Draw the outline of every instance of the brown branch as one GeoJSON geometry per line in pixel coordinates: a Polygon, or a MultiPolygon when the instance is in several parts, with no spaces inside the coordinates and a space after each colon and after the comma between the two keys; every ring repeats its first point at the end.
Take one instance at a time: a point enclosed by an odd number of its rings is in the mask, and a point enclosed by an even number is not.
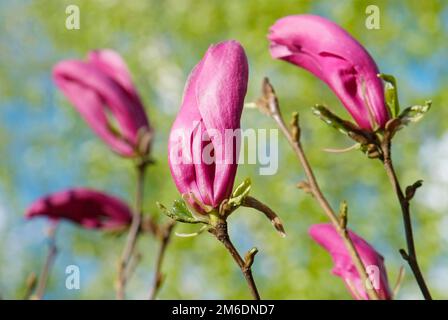
{"type": "Polygon", "coordinates": [[[45,291],[49,275],[55,259],[57,254],[57,248],[55,243],[55,239],[57,224],[51,225],[48,231],[48,236],[49,248],[48,252],[43,269],[40,275],[36,289],[35,293],[32,297],[32,299],[40,300],[43,298],[45,291]]]}
{"type": "Polygon", "coordinates": [[[126,270],[126,279],[130,279],[133,275],[141,261],[143,257],[141,253],[136,251],[135,251],[128,264],[126,270]]]}
{"type": "MultiPolygon", "coordinates": [[[[383,142],[381,147],[382,147],[383,156],[382,161],[388,177],[400,204],[405,232],[407,247],[407,252],[403,249],[400,250],[403,259],[407,261],[413,273],[419,287],[423,295],[426,300],[432,300],[432,298],[421,271],[417,258],[414,240],[410,210],[410,200],[412,197],[415,190],[411,191],[409,197],[405,196],[398,179],[396,173],[391,157],[391,141],[386,137],[383,142]]],[[[414,189],[418,187],[416,183],[414,189]]]]}
{"type": "Polygon", "coordinates": [[[370,299],[379,300],[378,294],[371,285],[367,286],[370,281],[366,272],[365,267],[348,233],[347,229],[342,227],[335,212],[332,208],[322,192],[300,142],[300,130],[297,117],[294,118],[293,128],[292,133],[287,127],[280,112],[278,99],[272,86],[266,78],[263,84],[263,97],[259,103],[263,110],[273,118],[288,141],[302,166],[307,178],[307,183],[309,190],[325,213],[343,240],[345,246],[349,253],[364,284],[367,293],[370,299]]]}
{"type": "Polygon", "coordinates": [[[125,246],[123,250],[119,264],[117,289],[116,298],[121,300],[125,298],[125,289],[127,281],[128,280],[126,271],[130,260],[135,248],[138,237],[140,233],[141,228],[143,208],[142,207],[144,188],[144,177],[147,164],[146,162],[142,162],[136,166],[137,172],[137,186],[134,215],[132,221],[127,238],[125,246]]]}
{"type": "Polygon", "coordinates": [[[213,228],[208,231],[213,234],[225,247],[229,252],[234,260],[240,268],[245,278],[249,288],[252,296],[254,300],[260,300],[260,296],[256,285],[253,277],[251,267],[253,263],[254,257],[258,250],[254,249],[250,250],[248,254],[246,255],[247,259],[245,260],[241,257],[237,250],[234,246],[229,237],[227,227],[227,221],[220,219],[213,228]]]}
{"type": "Polygon", "coordinates": [[[37,276],[35,272],[31,272],[28,276],[25,283],[25,288],[23,296],[23,300],[27,300],[31,298],[34,291],[36,287],[37,283],[37,276]]]}
{"type": "Polygon", "coordinates": [[[164,228],[161,228],[160,237],[160,245],[158,253],[156,260],[156,264],[153,283],[149,297],[150,300],[154,300],[156,297],[164,280],[164,276],[161,271],[162,269],[163,260],[165,255],[166,249],[170,241],[171,236],[175,223],[174,221],[171,221],[166,224],[164,228]]]}

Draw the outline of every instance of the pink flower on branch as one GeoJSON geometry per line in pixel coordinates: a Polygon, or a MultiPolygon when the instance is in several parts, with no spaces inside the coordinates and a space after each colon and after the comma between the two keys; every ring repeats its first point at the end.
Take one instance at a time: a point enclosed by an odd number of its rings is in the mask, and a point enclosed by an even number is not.
{"type": "Polygon", "coordinates": [[[287,61],[307,70],[323,81],[331,88],[354,119],[360,128],[368,130],[383,128],[390,117],[385,101],[383,82],[378,76],[379,71],[375,62],[363,46],[346,31],[333,22],[319,16],[305,14],[285,17],[279,20],[271,27],[268,37],[270,41],[270,50],[272,57],[287,61]]]}
{"type": "Polygon", "coordinates": [[[28,219],[41,216],[46,216],[52,220],[67,219],[89,229],[100,229],[109,230],[120,229],[130,224],[132,217],[132,212],[125,202],[115,197],[102,192],[84,188],[74,188],[49,195],[39,199],[32,204],[27,210],[25,215],[28,219]]]}
{"type": "MultiPolygon", "coordinates": [[[[311,227],[309,231],[311,237],[326,250],[330,253],[334,263],[334,267],[332,273],[337,276],[341,277],[352,295],[356,299],[369,299],[362,280],[344,244],[343,240],[335,229],[333,225],[329,224],[316,224],[311,227]]],[[[392,299],[392,295],[389,286],[386,269],[384,263],[384,259],[370,244],[353,232],[349,230],[349,235],[369,275],[370,281],[374,289],[377,291],[379,298],[385,300],[392,299]]]]}
{"type": "Polygon", "coordinates": [[[125,157],[132,157],[138,155],[139,139],[145,133],[151,133],[151,129],[143,106],[132,80],[127,66],[118,53],[111,50],[98,50],[89,53],[87,61],[75,60],[65,60],[58,63],[53,70],[53,78],[55,83],[94,131],[112,150],[125,157]]]}
{"type": "Polygon", "coordinates": [[[243,48],[237,41],[226,41],[210,46],[202,60],[194,67],[187,81],[182,102],[181,108],[172,127],[169,140],[169,161],[171,173],[178,190],[182,194],[192,195],[194,199],[190,198],[189,203],[199,211],[203,210],[197,206],[197,200],[206,205],[216,208],[224,199],[228,198],[232,190],[237,168],[237,163],[240,140],[239,129],[244,100],[247,89],[248,75],[248,62],[243,48]],[[229,135],[228,132],[238,132],[234,135],[229,135]]]}

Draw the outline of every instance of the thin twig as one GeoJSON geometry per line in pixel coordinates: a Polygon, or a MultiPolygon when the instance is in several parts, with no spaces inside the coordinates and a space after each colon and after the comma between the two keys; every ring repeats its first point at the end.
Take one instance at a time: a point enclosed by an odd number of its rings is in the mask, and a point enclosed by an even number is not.
{"type": "Polygon", "coordinates": [[[147,163],[143,162],[136,166],[137,172],[137,187],[134,213],[131,225],[129,231],[127,239],[119,264],[118,277],[117,290],[116,294],[117,298],[121,300],[125,298],[125,289],[127,281],[127,277],[126,270],[129,263],[131,257],[134,251],[135,247],[141,227],[143,210],[142,206],[144,189],[144,179],[147,163]]]}
{"type": "Polygon", "coordinates": [[[274,227],[279,233],[282,237],[285,237],[286,235],[283,224],[280,219],[275,212],[266,205],[257,199],[253,197],[249,196],[245,196],[243,200],[241,205],[247,207],[253,208],[263,213],[271,222],[274,227]]]}
{"type": "Polygon", "coordinates": [[[40,275],[35,294],[34,293],[33,299],[40,300],[44,297],[45,291],[49,275],[54,262],[55,258],[57,254],[57,249],[55,241],[57,223],[53,223],[49,228],[48,233],[48,243],[49,247],[48,252],[43,269],[40,275]]]}
{"type": "Polygon", "coordinates": [[[168,246],[175,223],[174,221],[170,221],[164,226],[166,227],[161,228],[160,241],[160,245],[158,253],[156,260],[156,264],[154,276],[153,283],[149,297],[150,300],[154,300],[156,297],[164,280],[164,276],[162,273],[162,266],[167,246],[168,246]]]}
{"type": "Polygon", "coordinates": [[[224,245],[240,268],[245,278],[249,288],[252,296],[254,300],[260,300],[260,296],[255,282],[252,273],[251,267],[253,263],[254,257],[258,250],[253,249],[248,253],[246,261],[241,257],[237,250],[232,243],[228,234],[227,226],[227,222],[224,220],[220,220],[209,232],[213,234],[220,242],[224,244],[224,245]]]}
{"type": "Polygon", "coordinates": [[[405,275],[405,270],[403,266],[401,266],[399,270],[399,275],[398,273],[397,279],[392,291],[393,292],[393,296],[394,298],[397,296],[401,286],[403,280],[405,275]]]}
{"type": "Polygon", "coordinates": [[[366,284],[370,283],[365,267],[350,237],[346,228],[341,227],[338,218],[336,214],[323,194],[320,188],[300,142],[300,131],[299,127],[295,128],[298,132],[294,132],[294,136],[287,127],[281,114],[277,97],[273,88],[266,78],[263,85],[263,90],[267,110],[265,110],[275,121],[287,139],[303,168],[307,179],[309,190],[325,213],[343,240],[346,247],[364,284],[367,293],[370,299],[377,300],[379,299],[378,294],[371,285],[369,286],[366,284]]]}
{"type": "Polygon", "coordinates": [[[37,276],[35,272],[31,272],[28,276],[25,283],[25,288],[23,296],[23,300],[27,300],[31,298],[34,291],[36,287],[37,283],[37,276]]]}
{"type": "Polygon", "coordinates": [[[141,253],[136,251],[135,251],[128,264],[126,271],[126,279],[130,279],[132,277],[141,261],[143,257],[141,253]]]}
{"type": "Polygon", "coordinates": [[[391,157],[391,144],[389,139],[385,139],[382,146],[383,155],[383,159],[382,159],[386,172],[399,201],[402,213],[404,227],[407,246],[407,252],[401,248],[400,252],[402,256],[408,263],[413,273],[419,287],[423,295],[426,300],[432,300],[432,298],[418,263],[415,246],[410,213],[410,203],[403,192],[395,171],[391,157]]]}

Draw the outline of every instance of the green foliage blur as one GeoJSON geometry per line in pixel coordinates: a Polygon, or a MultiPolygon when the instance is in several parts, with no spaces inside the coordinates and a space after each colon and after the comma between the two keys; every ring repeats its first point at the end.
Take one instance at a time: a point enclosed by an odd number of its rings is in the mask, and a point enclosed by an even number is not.
{"type": "MultiPolygon", "coordinates": [[[[348,116],[328,87],[305,71],[270,57],[266,36],[270,25],[287,14],[312,13],[326,16],[350,31],[373,55],[382,72],[396,75],[401,105],[405,107],[432,99],[434,107],[422,121],[400,132],[394,140],[394,156],[401,181],[405,186],[423,178],[425,182],[412,205],[417,251],[423,271],[435,298],[448,298],[447,266],[448,228],[447,210],[448,170],[441,165],[448,155],[447,107],[448,95],[447,39],[448,29],[448,1],[404,1],[322,0],[316,1],[168,0],[164,1],[72,0],[0,1],[0,216],[0,296],[5,299],[22,298],[26,278],[30,272],[40,273],[46,252],[45,221],[24,221],[23,213],[27,205],[40,196],[70,186],[89,186],[114,193],[132,202],[135,189],[135,176],[131,163],[114,155],[97,139],[75,111],[51,83],[51,67],[62,59],[85,57],[88,51],[97,48],[111,48],[119,52],[127,62],[156,132],[153,155],[157,163],[148,170],[144,203],[146,214],[158,215],[160,221],[167,220],[157,209],[156,200],[168,205],[179,196],[170,176],[167,160],[167,136],[180,104],[184,84],[189,73],[210,44],[227,39],[237,39],[245,47],[250,63],[250,80],[246,103],[258,98],[262,77],[269,76],[279,95],[283,113],[287,117],[294,111],[300,111],[304,147],[325,193],[335,208],[345,199],[349,205],[349,226],[371,243],[384,255],[392,287],[403,262],[397,250],[405,246],[400,210],[381,164],[356,151],[342,154],[326,154],[322,148],[346,148],[351,142],[313,116],[310,109],[315,103],[323,103],[342,116],[348,116]],[[67,30],[65,7],[70,4],[78,4],[81,14],[81,30],[67,30]],[[368,30],[365,26],[366,6],[376,4],[381,11],[380,30],[368,30]],[[33,124],[28,126],[22,117],[26,117],[33,124]]],[[[260,177],[257,164],[239,166],[236,184],[249,176],[253,182],[251,194],[266,203],[282,217],[288,236],[281,239],[265,218],[249,209],[240,209],[229,221],[231,238],[242,253],[255,245],[260,251],[256,257],[253,272],[263,299],[350,299],[342,281],[331,274],[332,262],[330,256],[309,238],[307,231],[312,224],[327,220],[312,198],[295,188],[304,175],[284,137],[280,136],[278,174],[260,177]]],[[[46,297],[50,299],[113,299],[117,264],[125,239],[86,230],[64,223],[57,235],[59,254],[52,272],[46,297]],[[65,267],[71,263],[81,268],[81,290],[65,289],[65,267]]],[[[250,296],[242,275],[224,248],[208,233],[194,238],[173,238],[167,253],[163,271],[166,277],[159,299],[244,299],[250,296]]],[[[148,295],[153,276],[156,242],[149,236],[143,236],[137,245],[143,259],[128,287],[128,298],[145,299],[148,295]]],[[[275,128],[273,121],[252,108],[243,112],[242,128],[275,128]]],[[[406,265],[406,275],[397,299],[421,298],[418,287],[406,265]]],[[[177,225],[177,232],[194,232],[198,226],[177,225]]]]}

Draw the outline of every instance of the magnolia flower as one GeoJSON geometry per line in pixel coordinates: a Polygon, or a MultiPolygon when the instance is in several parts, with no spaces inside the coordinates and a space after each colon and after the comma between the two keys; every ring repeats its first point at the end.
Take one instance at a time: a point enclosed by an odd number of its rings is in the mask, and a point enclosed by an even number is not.
{"type": "Polygon", "coordinates": [[[41,216],[45,216],[53,220],[65,219],[69,220],[89,229],[103,229],[108,230],[119,229],[129,224],[132,219],[132,213],[128,206],[121,200],[113,196],[98,191],[82,188],[77,188],[55,193],[39,199],[32,204],[27,210],[25,214],[26,218],[32,218],[41,216]]]}
{"type": "Polygon", "coordinates": [[[360,127],[367,130],[372,130],[383,127],[390,117],[385,101],[383,83],[378,77],[379,72],[375,62],[363,46],[352,37],[349,33],[333,22],[321,17],[313,15],[296,15],[285,17],[277,21],[270,29],[269,35],[271,55],[275,58],[287,61],[309,71],[323,81],[331,88],[360,127]]]}
{"type": "MultiPolygon", "coordinates": [[[[343,240],[335,229],[333,225],[329,224],[316,224],[311,227],[309,231],[311,237],[326,250],[330,253],[334,263],[334,267],[332,273],[337,276],[341,277],[352,295],[356,299],[369,299],[362,280],[344,244],[343,240]]],[[[377,292],[380,299],[392,299],[392,294],[389,287],[386,269],[384,263],[384,259],[370,244],[353,232],[349,230],[349,235],[364,265],[369,276],[370,281],[377,292]]]]}
{"type": "Polygon", "coordinates": [[[118,53],[111,50],[90,51],[87,61],[75,60],[65,60],[58,63],[53,70],[53,78],[55,83],[94,131],[112,150],[125,157],[131,157],[136,155],[140,136],[144,133],[151,131],[145,111],[135,87],[132,82],[128,68],[118,53]]]}
{"type": "Polygon", "coordinates": [[[232,190],[237,168],[237,163],[240,140],[240,120],[247,88],[248,74],[248,64],[244,49],[237,41],[227,41],[210,46],[202,60],[193,69],[187,81],[182,102],[181,108],[172,127],[169,140],[169,161],[171,173],[179,192],[184,195],[190,195],[188,202],[200,212],[205,210],[197,206],[198,202],[214,208],[218,207],[223,200],[229,197],[232,190]]]}

